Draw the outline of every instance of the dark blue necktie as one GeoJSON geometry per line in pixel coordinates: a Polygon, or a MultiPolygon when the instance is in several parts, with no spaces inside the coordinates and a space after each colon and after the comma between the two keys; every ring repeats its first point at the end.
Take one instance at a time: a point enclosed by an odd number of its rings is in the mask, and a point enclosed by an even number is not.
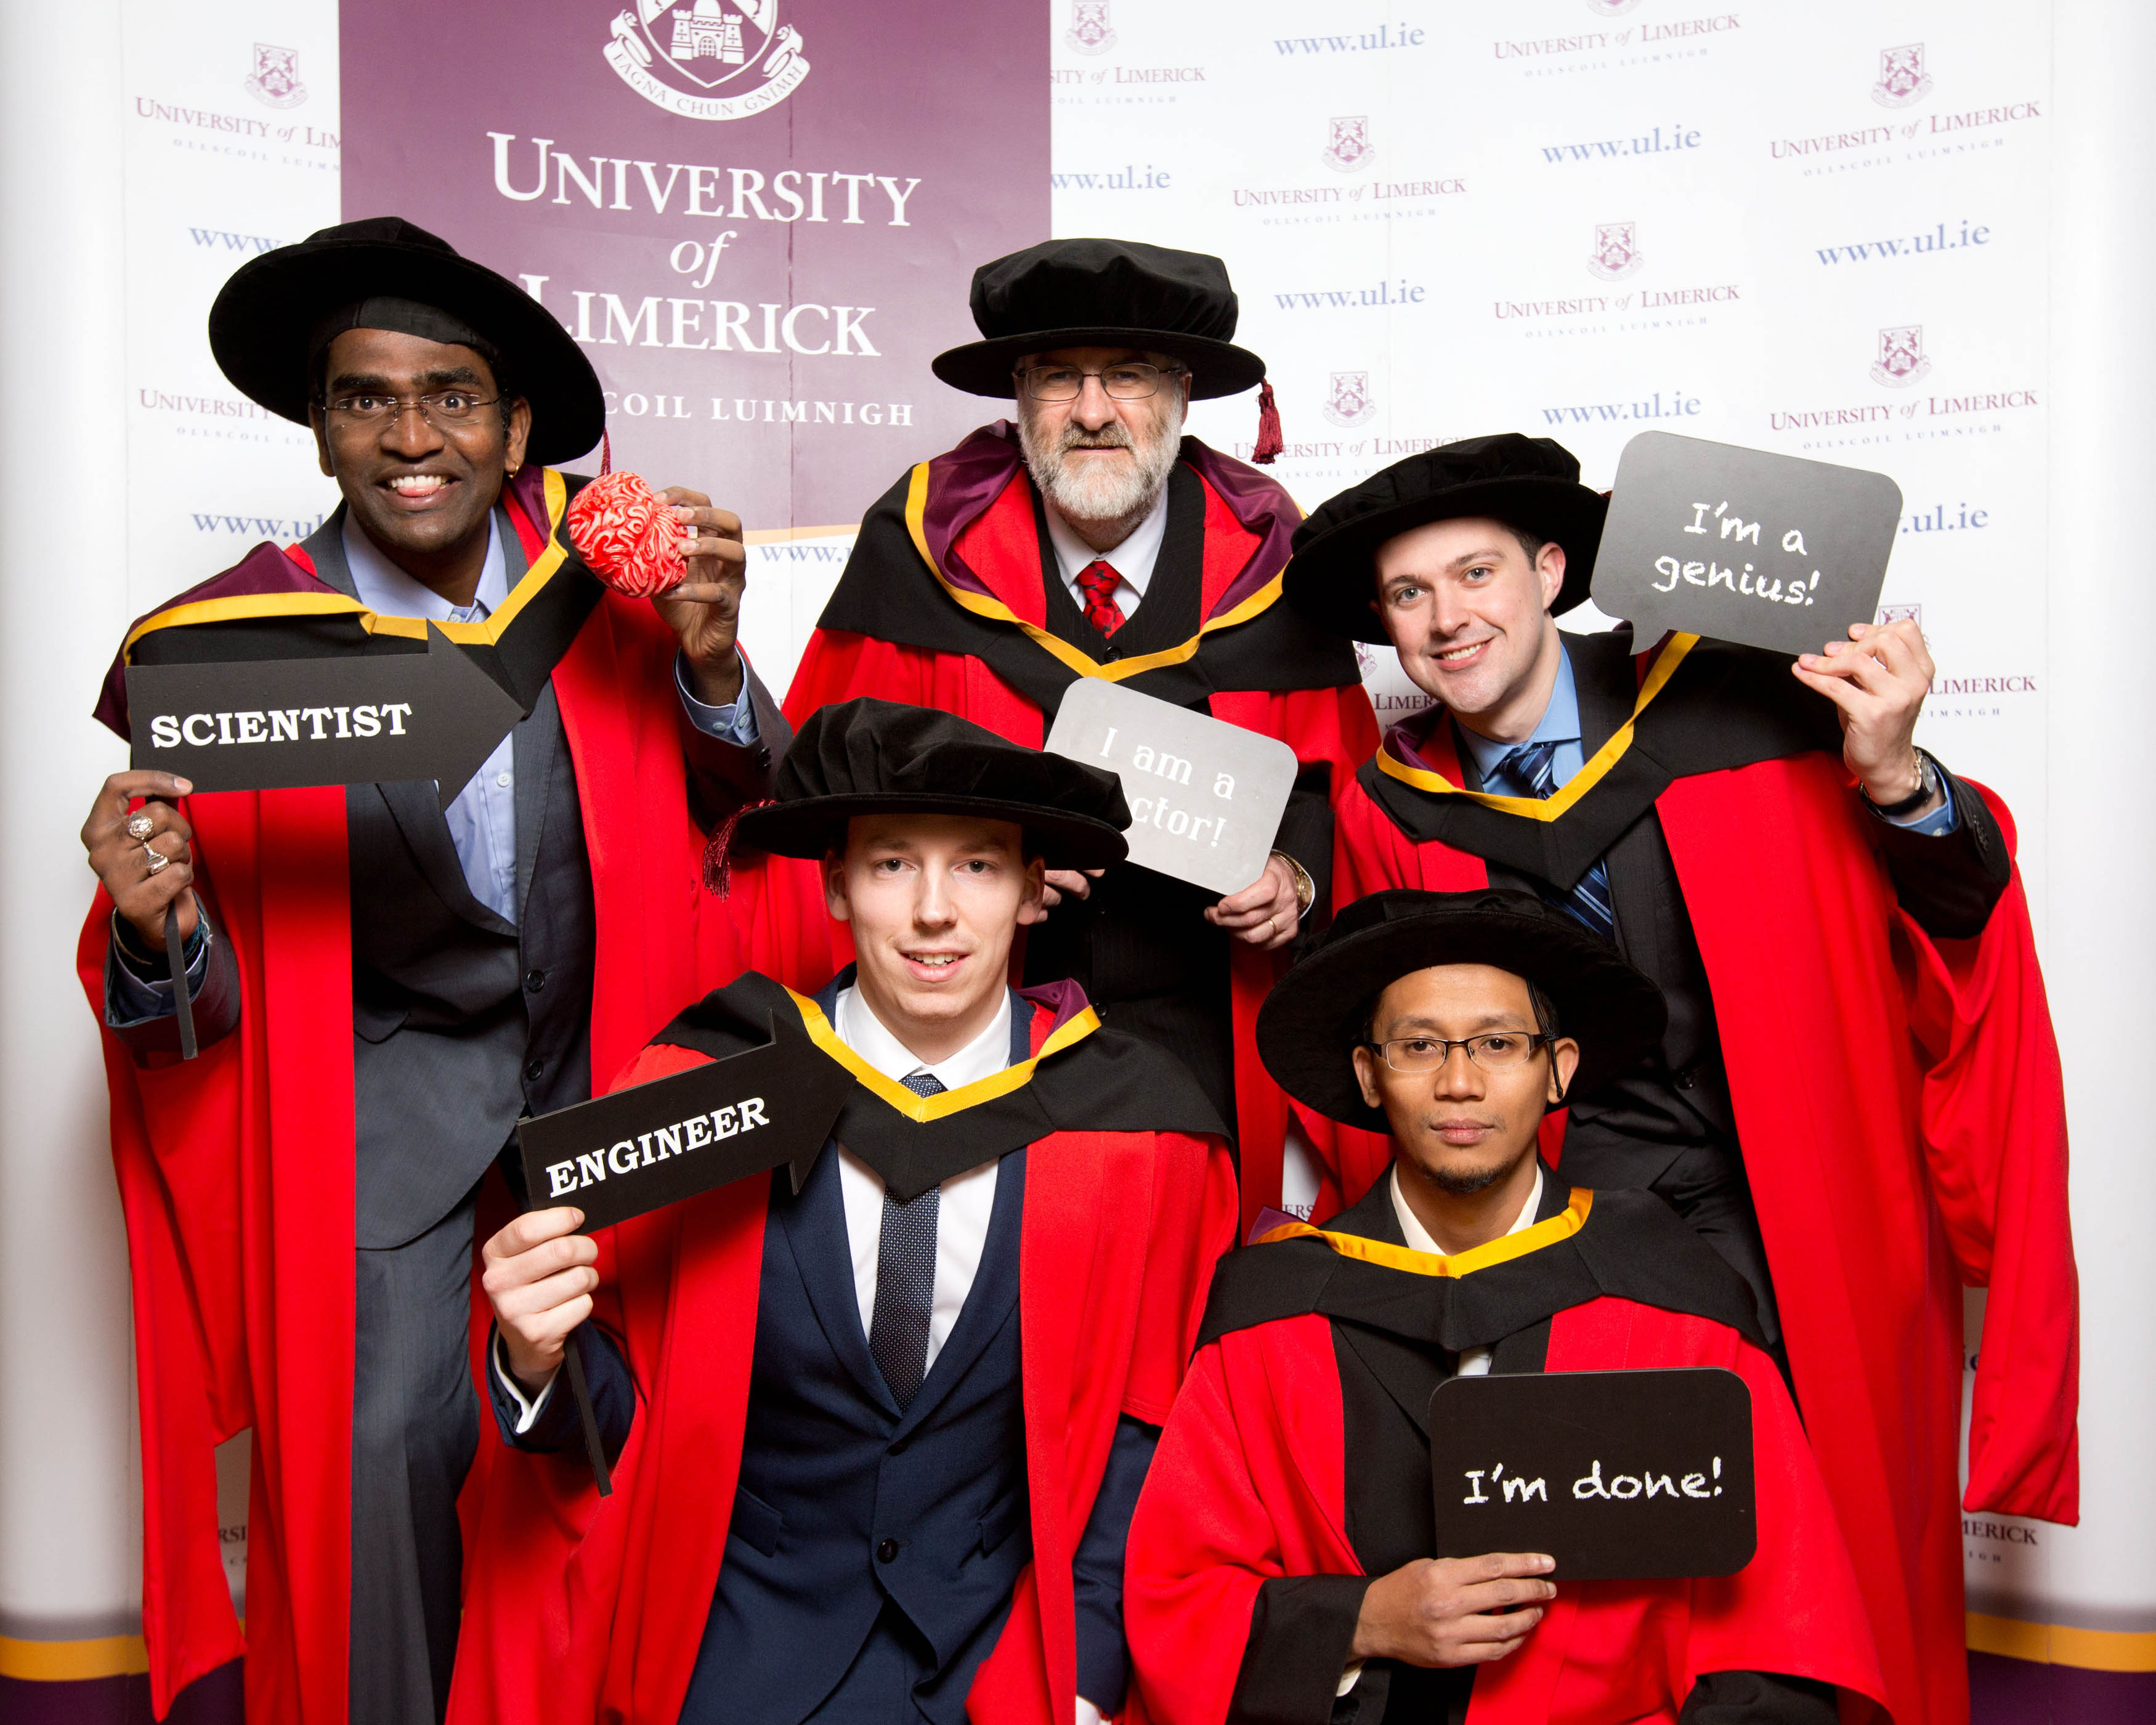
{"type": "MultiPolygon", "coordinates": [[[[1548,741],[1522,745],[1504,756],[1491,771],[1490,788],[1504,788],[1514,794],[1547,799],[1558,789],[1553,757],[1560,744],[1548,741]]],[[[1568,892],[1544,891],[1544,898],[1600,938],[1614,944],[1616,930],[1605,863],[1599,858],[1568,892]]]]}
{"type": "MultiPolygon", "coordinates": [[[[869,1338],[871,1357],[901,1410],[909,1407],[925,1377],[936,1269],[940,1187],[932,1186],[909,1201],[900,1204],[886,1190],[880,1235],[877,1281],[869,1338]]],[[[924,1098],[943,1092],[947,1087],[932,1074],[921,1071],[900,1081],[924,1098]]]]}

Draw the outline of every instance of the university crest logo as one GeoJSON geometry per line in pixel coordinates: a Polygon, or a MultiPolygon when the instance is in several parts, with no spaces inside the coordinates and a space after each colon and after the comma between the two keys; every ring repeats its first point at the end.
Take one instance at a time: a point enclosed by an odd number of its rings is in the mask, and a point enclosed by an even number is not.
{"type": "Polygon", "coordinates": [[[1597,223],[1594,247],[1587,264],[1590,271],[1599,278],[1614,282],[1635,274],[1645,263],[1636,244],[1635,223],[1597,223]]]}
{"type": "Polygon", "coordinates": [[[1640,3],[1640,0],[1584,0],[1588,9],[1599,16],[1610,18],[1621,16],[1633,9],[1640,3]]]}
{"type": "Polygon", "coordinates": [[[1877,625],[1883,627],[1900,620],[1912,620],[1922,627],[1922,606],[1920,603],[1881,603],[1877,611],[1877,625]]]}
{"type": "Polygon", "coordinates": [[[798,87],[810,71],[798,30],[778,22],[778,0],[637,0],[613,19],[603,57],[625,83],[651,103],[687,118],[723,121],[746,117],[773,107],[798,87]]]}
{"type": "Polygon", "coordinates": [[[1063,39],[1075,52],[1096,56],[1114,48],[1118,39],[1109,21],[1109,0],[1073,0],[1070,25],[1063,39]]]}
{"type": "Polygon", "coordinates": [[[299,76],[297,50],[257,43],[254,46],[254,68],[251,75],[244,80],[243,88],[264,105],[275,108],[289,108],[305,101],[309,92],[299,76]]]}
{"type": "Polygon", "coordinates": [[[1934,82],[1924,69],[1925,46],[1921,43],[1884,49],[1880,52],[1880,74],[1871,92],[1874,100],[1881,105],[1896,108],[1909,105],[1929,95],[1934,82]]]}
{"type": "Polygon", "coordinates": [[[1321,409],[1324,417],[1335,425],[1348,428],[1361,425],[1373,417],[1377,410],[1369,387],[1369,375],[1367,371],[1331,372],[1330,396],[1321,409]]]}
{"type": "Polygon", "coordinates": [[[1375,151],[1368,136],[1366,116],[1339,116],[1330,119],[1328,143],[1322,157],[1327,165],[1339,172],[1357,172],[1374,160],[1375,151]]]}
{"type": "Polygon", "coordinates": [[[1875,382],[1887,387],[1904,388],[1917,382],[1929,372],[1932,362],[1924,356],[1922,326],[1885,327],[1878,331],[1878,356],[1871,367],[1870,375],[1875,382]]]}

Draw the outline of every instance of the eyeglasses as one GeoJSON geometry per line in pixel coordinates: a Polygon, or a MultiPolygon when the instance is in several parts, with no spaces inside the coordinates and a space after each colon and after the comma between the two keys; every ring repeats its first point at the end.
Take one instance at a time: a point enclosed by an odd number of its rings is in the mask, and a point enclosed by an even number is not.
{"type": "Polygon", "coordinates": [[[452,390],[408,398],[362,393],[342,396],[327,403],[326,413],[341,423],[373,429],[401,419],[407,408],[416,408],[426,423],[439,428],[462,428],[478,421],[484,409],[497,405],[501,398],[480,398],[466,390],[452,390]]]}
{"type": "Polygon", "coordinates": [[[1484,1034],[1458,1040],[1419,1036],[1360,1045],[1378,1055],[1392,1070],[1410,1074],[1428,1074],[1445,1066],[1454,1047],[1465,1050],[1472,1063],[1486,1070],[1505,1070],[1519,1067],[1531,1058],[1537,1046],[1553,1040],[1547,1034],[1511,1031],[1484,1034]]]}
{"type": "Polygon", "coordinates": [[[1015,373],[1026,393],[1043,403],[1063,403],[1078,399],[1087,377],[1098,377],[1106,395],[1114,400],[1133,401],[1148,398],[1157,393],[1163,377],[1183,375],[1183,367],[1163,368],[1143,362],[1117,363],[1093,372],[1068,367],[1035,366],[1015,373]]]}

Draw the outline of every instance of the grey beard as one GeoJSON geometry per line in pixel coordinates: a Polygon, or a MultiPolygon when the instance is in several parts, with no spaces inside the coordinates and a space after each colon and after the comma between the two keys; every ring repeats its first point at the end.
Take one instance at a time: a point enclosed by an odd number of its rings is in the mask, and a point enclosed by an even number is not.
{"type": "Polygon", "coordinates": [[[1157,419],[1150,439],[1140,444],[1119,422],[1094,434],[1067,424],[1060,435],[1044,439],[1036,434],[1029,416],[1021,414],[1019,426],[1022,452],[1034,482],[1066,521],[1101,523],[1139,521],[1152,508],[1178,454],[1183,414],[1180,401],[1174,401],[1157,419]],[[1081,443],[1131,449],[1135,458],[1130,471],[1122,475],[1075,472],[1065,452],[1081,443]]]}

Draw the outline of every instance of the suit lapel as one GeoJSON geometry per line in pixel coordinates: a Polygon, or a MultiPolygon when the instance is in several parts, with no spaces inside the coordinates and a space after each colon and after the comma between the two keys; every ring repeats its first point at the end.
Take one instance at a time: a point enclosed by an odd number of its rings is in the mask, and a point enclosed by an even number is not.
{"type": "MultiPolygon", "coordinates": [[[[869,1399],[896,1413],[896,1403],[869,1353],[866,1335],[860,1317],[839,1174],[839,1150],[835,1142],[827,1142],[800,1194],[789,1200],[779,1196],[773,1206],[781,1221],[783,1235],[817,1319],[835,1354],[869,1399]]],[[[783,1183],[774,1183],[774,1193],[783,1191],[783,1183]]]]}
{"type": "Polygon", "coordinates": [[[516,726],[514,744],[514,809],[516,845],[515,903],[521,924],[536,867],[536,857],[557,776],[571,769],[562,742],[558,703],[550,679],[542,688],[530,716],[516,726]]]}

